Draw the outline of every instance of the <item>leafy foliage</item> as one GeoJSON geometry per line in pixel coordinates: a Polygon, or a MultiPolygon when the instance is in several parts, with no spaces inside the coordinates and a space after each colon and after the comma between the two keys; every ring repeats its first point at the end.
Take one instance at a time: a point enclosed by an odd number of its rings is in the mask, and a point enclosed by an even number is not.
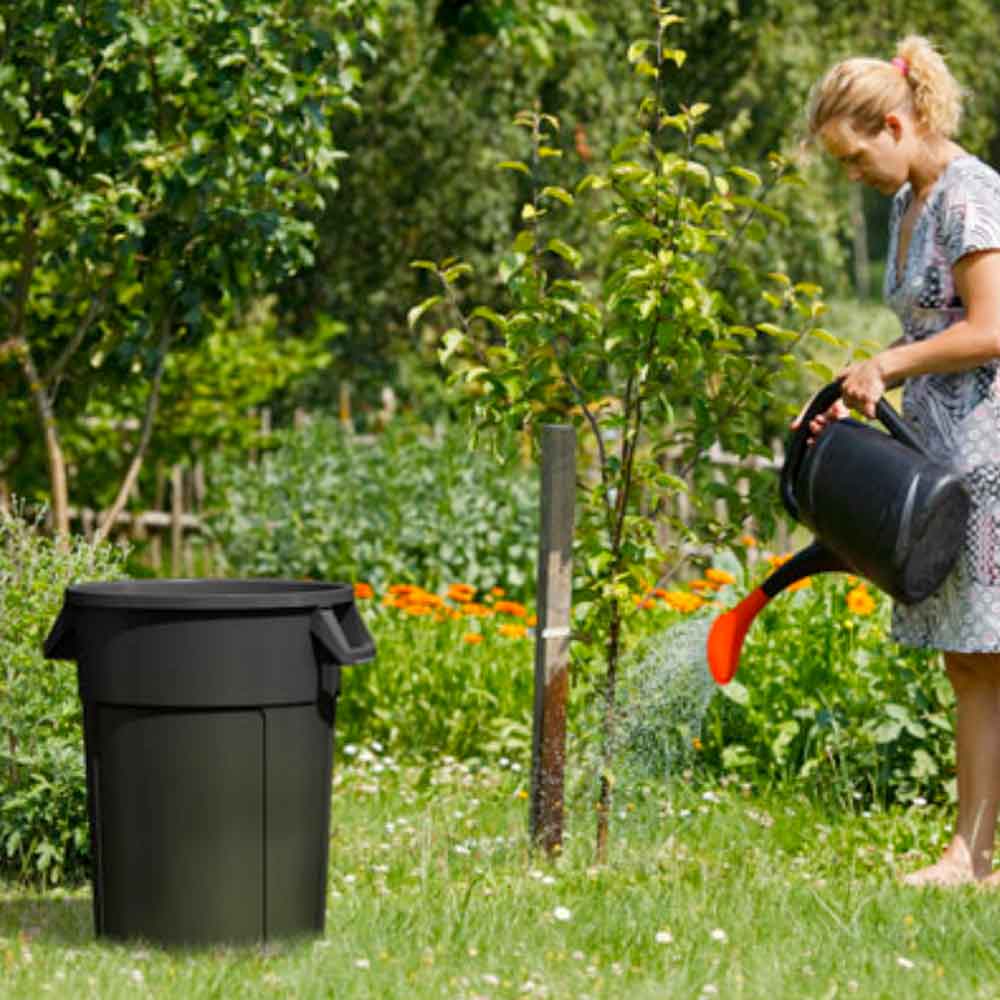
{"type": "MultiPolygon", "coordinates": [[[[340,154],[333,142],[332,115],[357,106],[351,94],[359,79],[355,59],[369,29],[378,31],[378,0],[343,0],[331,6],[302,0],[278,6],[259,0],[224,5],[210,0],[164,0],[155,4],[117,2],[88,6],[27,0],[4,10],[0,31],[4,59],[0,74],[0,290],[8,306],[9,338],[0,350],[0,383],[7,394],[34,400],[53,466],[61,464],[57,430],[84,407],[95,382],[118,387],[157,376],[171,348],[191,346],[208,330],[210,320],[312,262],[313,216],[336,185],[340,154]]],[[[65,489],[52,471],[52,502],[58,524],[66,504],[65,489]]]]}
{"type": "Polygon", "coordinates": [[[214,471],[211,534],[219,542],[230,571],[237,575],[299,577],[367,581],[381,591],[392,583],[416,583],[433,589],[460,581],[485,590],[500,581],[514,593],[527,597],[533,592],[537,531],[537,475],[520,467],[515,454],[501,461],[469,450],[467,436],[457,429],[447,430],[439,440],[431,440],[410,429],[393,427],[369,440],[354,437],[333,420],[322,419],[301,430],[279,434],[276,448],[263,457],[259,466],[220,464],[214,471]]]}
{"type": "Polygon", "coordinates": [[[64,588],[73,583],[119,577],[124,553],[108,546],[94,547],[78,538],[66,552],[39,531],[40,520],[20,510],[10,513],[0,512],[0,869],[24,880],[52,884],[80,879],[86,872],[89,844],[81,710],[75,672],[71,665],[49,662],[42,658],[42,645],[61,608],[64,588]]]}
{"type": "MultiPolygon", "coordinates": [[[[260,425],[254,411],[297,382],[330,364],[331,357],[325,342],[343,330],[338,324],[326,324],[307,336],[292,337],[279,330],[271,300],[257,300],[236,325],[225,320],[212,321],[203,338],[192,349],[172,352],[166,359],[163,376],[163,394],[155,439],[156,463],[146,463],[139,478],[138,493],[150,506],[156,493],[156,466],[190,459],[208,452],[244,456],[250,447],[259,443],[260,425]]],[[[107,456],[121,446],[123,439],[139,437],[136,431],[123,432],[122,413],[141,413],[145,386],[131,384],[119,387],[95,386],[81,421],[70,427],[63,438],[74,459],[77,503],[101,509],[110,502],[116,484],[106,474],[107,456]]],[[[21,477],[13,476],[15,486],[21,477]]]]}
{"type": "Polygon", "coordinates": [[[518,623],[524,619],[492,610],[502,605],[487,594],[477,596],[473,607],[482,609],[474,616],[458,612],[448,603],[419,615],[393,607],[373,607],[363,600],[359,605],[379,649],[375,663],[345,670],[337,720],[338,742],[380,742],[409,759],[439,760],[445,754],[461,759],[508,754],[524,760],[530,756],[534,642],[518,623]]]}
{"type": "Polygon", "coordinates": [[[711,705],[703,735],[706,753],[719,767],[768,783],[789,779],[849,807],[854,800],[909,803],[916,798],[941,801],[955,798],[953,694],[935,653],[896,646],[888,636],[889,600],[878,592],[840,574],[813,578],[807,588],[781,595],[763,611],[748,635],[738,676],[711,705]]]}

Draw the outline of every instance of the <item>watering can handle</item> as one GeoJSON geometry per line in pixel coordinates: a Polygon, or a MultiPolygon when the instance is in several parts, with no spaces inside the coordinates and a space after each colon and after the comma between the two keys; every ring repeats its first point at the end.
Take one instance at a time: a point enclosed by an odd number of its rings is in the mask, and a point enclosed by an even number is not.
{"type": "MultiPolygon", "coordinates": [[[[828,409],[841,397],[842,391],[840,379],[827,385],[818,391],[803,414],[799,426],[790,438],[785,461],[781,473],[780,490],[782,501],[787,511],[795,520],[799,520],[799,508],[794,496],[793,486],[807,447],[809,425],[814,418],[828,409]]],[[[894,438],[923,455],[927,455],[925,447],[910,427],[883,396],[876,405],[876,416],[894,438]]]]}

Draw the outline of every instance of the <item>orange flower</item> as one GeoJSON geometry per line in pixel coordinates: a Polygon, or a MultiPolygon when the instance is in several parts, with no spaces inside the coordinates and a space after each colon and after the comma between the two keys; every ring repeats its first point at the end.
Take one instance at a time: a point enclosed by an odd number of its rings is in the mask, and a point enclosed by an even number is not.
{"type": "Polygon", "coordinates": [[[805,577],[791,584],[786,588],[790,591],[796,591],[811,586],[811,577],[805,577]]]}
{"type": "Polygon", "coordinates": [[[745,534],[740,537],[739,541],[745,546],[749,548],[756,547],[757,543],[756,539],[751,535],[745,534]]]}
{"type": "Polygon", "coordinates": [[[500,625],[498,630],[501,635],[510,638],[522,638],[526,636],[526,629],[524,625],[509,623],[500,625]]]}
{"type": "Polygon", "coordinates": [[[689,586],[693,591],[700,592],[711,590],[712,591],[718,589],[718,585],[711,581],[706,579],[697,579],[690,582],[689,586]]]}
{"type": "Polygon", "coordinates": [[[354,584],[354,593],[356,598],[361,599],[369,599],[374,597],[374,593],[372,587],[366,583],[360,582],[354,584]]]}
{"type": "Polygon", "coordinates": [[[407,614],[415,616],[431,615],[432,609],[426,605],[417,603],[407,604],[408,605],[401,606],[402,610],[407,614]]]}
{"type": "Polygon", "coordinates": [[[493,596],[497,597],[501,597],[505,596],[505,589],[498,587],[493,587],[490,592],[493,596]]]}
{"type": "Polygon", "coordinates": [[[536,627],[538,621],[537,616],[538,615],[532,614],[525,621],[525,625],[530,628],[536,627]]]}
{"type": "Polygon", "coordinates": [[[407,605],[422,605],[428,607],[438,608],[443,606],[444,602],[443,598],[438,595],[429,592],[419,587],[413,587],[404,596],[403,594],[401,603],[407,605]]]}
{"type": "Polygon", "coordinates": [[[470,585],[461,583],[454,583],[449,586],[447,595],[449,599],[458,603],[466,603],[472,600],[476,593],[476,588],[470,585]]]}
{"type": "Polygon", "coordinates": [[[767,561],[773,570],[778,568],[790,560],[791,556],[790,554],[786,554],[782,555],[772,555],[767,557],[767,561]]]}
{"type": "Polygon", "coordinates": [[[695,611],[705,603],[703,599],[698,595],[683,591],[668,591],[664,599],[665,603],[672,608],[683,613],[689,613],[695,611]]]}
{"type": "Polygon", "coordinates": [[[854,614],[862,616],[867,616],[874,610],[876,605],[874,600],[863,584],[859,584],[846,594],[846,602],[849,610],[854,614]]]}
{"type": "Polygon", "coordinates": [[[723,570],[715,568],[708,568],[705,573],[706,579],[711,583],[723,586],[733,584],[736,582],[735,576],[723,570]]]}
{"type": "Polygon", "coordinates": [[[478,644],[484,641],[481,633],[468,633],[463,636],[463,642],[470,644],[478,644]]]}
{"type": "Polygon", "coordinates": [[[655,601],[650,597],[643,598],[638,595],[633,595],[633,601],[638,609],[648,610],[655,606],[655,601]]]}
{"type": "Polygon", "coordinates": [[[474,617],[490,617],[493,613],[492,609],[482,604],[470,602],[463,605],[461,610],[463,614],[474,617]]]}
{"type": "Polygon", "coordinates": [[[521,604],[516,602],[501,600],[494,605],[494,610],[499,613],[506,614],[516,617],[525,617],[527,613],[527,609],[521,604]]]}
{"type": "Polygon", "coordinates": [[[389,594],[400,596],[404,596],[417,589],[414,585],[400,584],[394,584],[389,586],[388,591],[389,594]]]}

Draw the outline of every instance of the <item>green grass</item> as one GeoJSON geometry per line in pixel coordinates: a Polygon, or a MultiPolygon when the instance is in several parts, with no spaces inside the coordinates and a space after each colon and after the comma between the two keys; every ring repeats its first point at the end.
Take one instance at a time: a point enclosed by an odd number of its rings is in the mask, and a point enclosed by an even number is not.
{"type": "Polygon", "coordinates": [[[713,789],[686,783],[635,785],[616,802],[611,857],[604,868],[592,864],[593,815],[583,797],[569,809],[566,851],[557,864],[530,853],[525,830],[526,770],[445,762],[433,769],[399,768],[392,760],[365,752],[338,762],[326,934],[322,939],[238,950],[172,954],[139,944],[97,943],[92,936],[88,891],[41,894],[7,889],[0,897],[0,994],[4,997],[335,997],[339,998],[690,997],[995,997],[1000,986],[1000,947],[996,940],[1000,896],[975,890],[918,891],[899,886],[897,876],[935,855],[946,835],[945,816],[927,807],[856,815],[825,810],[791,794],[760,796],[734,782],[713,789]]]}

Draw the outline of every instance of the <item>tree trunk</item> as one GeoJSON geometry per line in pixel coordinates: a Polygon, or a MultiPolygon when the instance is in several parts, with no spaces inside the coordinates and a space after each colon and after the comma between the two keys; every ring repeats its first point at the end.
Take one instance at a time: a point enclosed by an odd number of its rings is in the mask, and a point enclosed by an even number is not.
{"type": "Polygon", "coordinates": [[[615,739],[617,724],[615,704],[618,662],[620,653],[620,638],[621,620],[619,608],[616,603],[613,608],[607,650],[607,667],[602,738],[601,769],[597,810],[596,861],[603,865],[607,859],[607,854],[613,782],[611,770],[615,754],[615,739]]]}
{"type": "Polygon", "coordinates": [[[22,368],[42,427],[49,471],[52,516],[54,533],[66,544],[70,533],[69,518],[68,486],[65,461],[52,404],[43,384],[26,343],[22,341],[20,349],[22,368]]]}
{"type": "Polygon", "coordinates": [[[39,418],[45,444],[49,472],[53,529],[62,546],[68,545],[69,531],[69,511],[66,466],[56,423],[54,409],[29,347],[27,335],[27,304],[38,257],[38,240],[35,220],[29,215],[25,215],[21,258],[12,316],[12,337],[9,343],[17,355],[39,418]]]}

